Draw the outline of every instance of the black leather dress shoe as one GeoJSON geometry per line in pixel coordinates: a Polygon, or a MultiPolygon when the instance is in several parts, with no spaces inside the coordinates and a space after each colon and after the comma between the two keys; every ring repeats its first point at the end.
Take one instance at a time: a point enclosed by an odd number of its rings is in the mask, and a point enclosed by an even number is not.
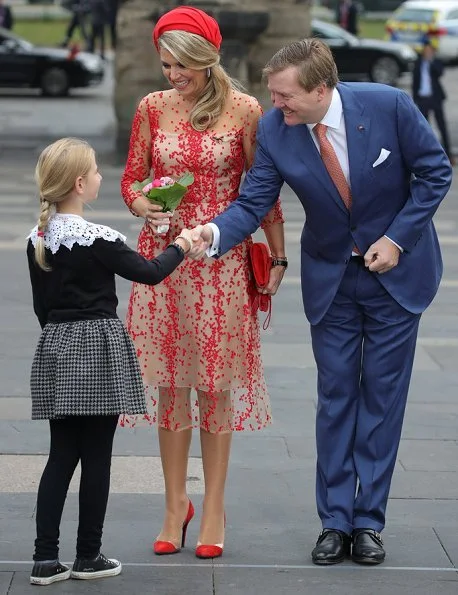
{"type": "Polygon", "coordinates": [[[331,529],[324,529],[320,534],[317,541],[316,546],[312,552],[312,560],[314,564],[321,565],[330,565],[342,562],[350,553],[351,537],[342,531],[331,529]]]}
{"type": "Polygon", "coordinates": [[[380,534],[374,530],[370,529],[356,529],[352,535],[352,560],[357,563],[362,564],[371,564],[373,565],[382,563],[385,558],[385,551],[383,547],[383,542],[380,534]]]}

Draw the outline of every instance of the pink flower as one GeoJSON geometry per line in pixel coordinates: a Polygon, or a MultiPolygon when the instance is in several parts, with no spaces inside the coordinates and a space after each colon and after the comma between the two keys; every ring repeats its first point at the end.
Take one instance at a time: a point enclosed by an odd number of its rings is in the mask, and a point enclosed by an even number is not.
{"type": "Polygon", "coordinates": [[[172,178],[165,176],[163,177],[154,179],[153,181],[146,184],[142,189],[143,194],[147,195],[149,191],[150,191],[154,188],[157,188],[170,186],[174,184],[175,182],[172,178]]]}

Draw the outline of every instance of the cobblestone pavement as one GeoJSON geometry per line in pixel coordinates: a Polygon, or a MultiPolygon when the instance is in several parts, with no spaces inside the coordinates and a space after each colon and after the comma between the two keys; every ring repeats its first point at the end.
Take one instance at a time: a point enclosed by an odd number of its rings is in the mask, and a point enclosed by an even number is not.
{"type": "MultiPolygon", "coordinates": [[[[229,594],[257,595],[304,594],[456,595],[458,591],[458,258],[458,186],[456,182],[435,218],[443,249],[445,272],[439,294],[422,321],[407,414],[388,509],[388,521],[384,536],[388,555],[385,565],[369,569],[347,562],[331,569],[312,566],[309,556],[319,530],[314,501],[314,457],[315,373],[308,328],[302,310],[299,281],[299,239],[304,217],[300,204],[288,188],[283,192],[290,269],[274,302],[272,327],[263,334],[264,363],[273,407],[274,425],[261,433],[235,435],[227,493],[227,527],[224,557],[212,563],[196,560],[193,550],[198,531],[198,520],[190,524],[187,547],[180,555],[163,558],[153,556],[150,545],[162,524],[163,489],[156,433],[149,428],[119,429],[115,441],[112,486],[104,538],[104,553],[120,558],[125,566],[122,576],[104,581],[67,581],[49,589],[63,594],[94,593],[111,595],[229,594]]],[[[74,118],[84,135],[94,138],[101,146],[109,146],[100,131],[107,121],[95,122],[107,107],[97,94],[85,104],[86,120],[77,120],[83,113],[76,102],[56,103],[54,109],[36,99],[0,98],[0,122],[7,120],[17,140],[15,150],[0,133],[0,296],[0,595],[24,595],[35,590],[28,584],[34,535],[35,493],[49,443],[46,422],[30,422],[29,369],[39,330],[32,308],[25,252],[25,237],[35,222],[38,205],[32,176],[37,151],[47,139],[39,134],[28,143],[26,122],[21,129],[21,115],[5,116],[5,110],[17,109],[26,119],[33,105],[56,134],[79,132],[61,118],[74,118]],[[76,110],[70,117],[69,106],[76,110]]],[[[118,193],[121,170],[108,159],[102,159],[102,194],[87,218],[118,228],[134,247],[140,224],[125,208],[118,193]]],[[[62,523],[61,558],[68,561],[73,560],[77,517],[77,480],[72,483],[62,523]]],[[[188,482],[199,520],[203,485],[197,433],[192,445],[188,482]]],[[[125,315],[130,284],[119,280],[120,317],[125,315]]]]}

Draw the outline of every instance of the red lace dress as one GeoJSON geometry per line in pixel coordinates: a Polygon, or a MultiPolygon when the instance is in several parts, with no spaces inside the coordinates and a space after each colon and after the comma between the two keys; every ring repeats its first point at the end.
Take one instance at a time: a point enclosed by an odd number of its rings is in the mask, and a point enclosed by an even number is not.
{"type": "MultiPolygon", "coordinates": [[[[247,250],[252,239],[248,239],[218,259],[208,258],[198,261],[186,259],[175,272],[155,287],[133,283],[126,324],[137,350],[149,402],[149,414],[143,419],[174,431],[194,427],[215,432],[262,428],[271,422],[271,412],[260,353],[260,332],[257,314],[252,313],[249,295],[251,284],[247,250]]],[[[256,100],[233,90],[229,108],[214,130],[198,132],[173,108],[172,91],[152,93],[141,100],[133,122],[129,153],[121,184],[123,198],[129,208],[139,194],[131,189],[133,181],[168,176],[176,179],[186,171],[193,172],[195,180],[172,217],[169,232],[164,236],[155,235],[147,223],[143,226],[138,239],[138,251],[149,259],[160,253],[179,233],[183,227],[192,228],[198,224],[207,222],[223,211],[237,197],[241,177],[246,164],[244,146],[254,146],[256,125],[261,110],[256,100]]],[[[263,222],[263,226],[284,221],[278,200],[276,205],[263,222]]],[[[123,424],[136,424],[138,418],[124,418],[123,424]]]]}

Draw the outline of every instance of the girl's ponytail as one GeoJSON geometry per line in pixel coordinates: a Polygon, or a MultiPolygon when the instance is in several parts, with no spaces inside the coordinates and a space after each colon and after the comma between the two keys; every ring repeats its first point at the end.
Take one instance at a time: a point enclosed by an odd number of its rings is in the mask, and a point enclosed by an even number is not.
{"type": "Polygon", "coordinates": [[[44,235],[51,213],[51,204],[46,200],[41,199],[40,202],[41,207],[40,209],[40,213],[37,225],[38,228],[37,239],[35,246],[35,259],[40,268],[46,271],[52,270],[46,262],[45,253],[44,235]]]}

